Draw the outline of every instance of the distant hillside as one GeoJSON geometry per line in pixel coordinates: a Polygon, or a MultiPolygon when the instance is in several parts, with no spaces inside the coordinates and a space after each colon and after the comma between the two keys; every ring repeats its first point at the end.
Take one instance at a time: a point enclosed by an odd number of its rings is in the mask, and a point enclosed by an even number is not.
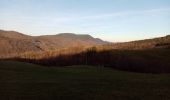
{"type": "Polygon", "coordinates": [[[104,45],[104,48],[115,49],[124,49],[133,50],[146,49],[161,48],[170,48],[170,35],[168,35],[164,37],[160,37],[151,39],[147,39],[143,40],[135,41],[120,43],[115,43],[107,45],[104,45]]]}
{"type": "Polygon", "coordinates": [[[3,57],[13,56],[18,54],[19,53],[25,52],[28,51],[40,51],[41,49],[37,47],[35,43],[34,42],[35,40],[30,36],[25,35],[17,32],[11,31],[2,31],[1,29],[0,34],[0,56],[3,57]]]}
{"type": "Polygon", "coordinates": [[[55,54],[59,53],[55,51],[58,50],[60,50],[60,52],[64,52],[71,53],[67,51],[70,50],[72,51],[70,52],[77,51],[79,52],[82,51],[84,47],[85,49],[91,47],[95,46],[97,49],[97,50],[123,49],[134,50],[143,49],[162,48],[170,48],[170,35],[166,35],[168,36],[158,38],[136,41],[121,43],[112,43],[106,42],[102,40],[97,38],[93,38],[92,36],[85,34],[78,35],[73,33],[62,33],[54,35],[35,36],[31,36],[25,35],[21,33],[13,31],[6,31],[0,30],[0,58],[5,58],[10,57],[17,56],[21,54],[29,52],[33,53],[42,52],[56,52],[55,54]],[[73,49],[68,49],[71,48],[73,49]]]}
{"type": "Polygon", "coordinates": [[[35,36],[31,36],[25,35],[21,33],[13,31],[8,31],[0,30],[0,57],[8,57],[17,55],[21,53],[28,52],[33,52],[46,51],[59,49],[63,48],[78,47],[76,46],[89,47],[99,45],[103,45],[109,43],[104,41],[103,41],[99,39],[94,38],[89,35],[78,35],[71,33],[63,33],[56,35],[35,36]]]}
{"type": "Polygon", "coordinates": [[[5,60],[13,60],[26,62],[43,65],[48,66],[59,66],[82,65],[90,65],[99,66],[110,67],[122,70],[133,71],[137,72],[158,73],[170,73],[170,62],[169,64],[170,58],[170,35],[163,37],[130,42],[122,43],[110,43],[94,38],[89,35],[78,35],[70,33],[64,33],[56,35],[37,36],[35,37],[24,35],[20,33],[12,31],[1,31],[0,38],[0,46],[1,46],[0,50],[1,58],[9,58],[5,60]]]}

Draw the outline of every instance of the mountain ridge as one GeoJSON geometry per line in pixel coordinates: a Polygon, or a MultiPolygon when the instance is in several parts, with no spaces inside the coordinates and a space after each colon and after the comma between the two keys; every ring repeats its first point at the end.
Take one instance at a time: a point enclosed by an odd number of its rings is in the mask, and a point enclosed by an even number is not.
{"type": "Polygon", "coordinates": [[[108,42],[91,37],[93,36],[87,35],[81,35],[70,33],[62,33],[55,35],[48,35],[36,36],[32,36],[26,35],[22,33],[14,31],[10,31],[0,30],[0,45],[1,47],[0,52],[0,56],[3,56],[16,54],[26,52],[30,52],[28,51],[34,52],[54,50],[64,48],[75,47],[80,46],[85,47],[89,47],[99,45],[103,45],[108,43],[108,42]]]}
{"type": "Polygon", "coordinates": [[[89,48],[94,46],[101,50],[110,49],[121,49],[136,50],[143,49],[162,48],[170,48],[170,35],[168,35],[164,37],[160,37],[149,39],[135,41],[119,43],[113,43],[105,41],[102,40],[98,38],[94,38],[91,36],[87,34],[83,34],[67,33],[61,33],[54,35],[48,35],[36,36],[32,36],[26,35],[22,33],[14,31],[8,31],[0,30],[0,58],[15,56],[22,53],[29,52],[36,52],[49,51],[53,51],[65,48],[72,48],[76,47],[81,48],[89,48]]]}

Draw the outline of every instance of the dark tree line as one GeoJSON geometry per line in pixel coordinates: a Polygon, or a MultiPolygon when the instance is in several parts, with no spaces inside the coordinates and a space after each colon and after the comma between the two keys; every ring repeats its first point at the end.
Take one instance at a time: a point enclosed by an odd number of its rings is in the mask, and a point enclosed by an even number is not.
{"type": "Polygon", "coordinates": [[[170,51],[169,49],[165,50],[157,49],[159,50],[108,50],[98,51],[95,47],[91,47],[93,48],[90,48],[85,51],[79,53],[73,54],[63,54],[56,56],[52,57],[48,57],[40,59],[35,59],[19,58],[15,58],[15,60],[16,60],[38,64],[50,67],[51,66],[58,67],[74,65],[90,65],[99,66],[117,68],[115,69],[123,70],[139,72],[152,73],[169,73],[170,71],[170,62],[169,64],[170,56],[170,51]]]}

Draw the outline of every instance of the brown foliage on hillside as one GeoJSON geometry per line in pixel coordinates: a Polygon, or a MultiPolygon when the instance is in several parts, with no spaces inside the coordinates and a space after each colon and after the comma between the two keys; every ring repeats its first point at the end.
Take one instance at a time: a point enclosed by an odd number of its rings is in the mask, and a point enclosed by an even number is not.
{"type": "Polygon", "coordinates": [[[25,53],[27,56],[27,53],[33,53],[32,55],[37,55],[34,53],[40,52],[58,51],[58,49],[62,49],[76,47],[89,47],[99,45],[107,44],[108,42],[103,41],[99,39],[93,38],[92,36],[88,35],[81,35],[70,33],[65,33],[54,35],[35,36],[31,36],[25,35],[21,33],[13,31],[6,31],[0,30],[0,58],[8,58],[18,56],[21,54],[25,53]]]}
{"type": "Polygon", "coordinates": [[[79,35],[67,33],[57,35],[49,36],[45,36],[33,37],[21,34],[21,33],[10,31],[0,31],[0,44],[1,48],[0,51],[0,58],[6,58],[14,60],[22,61],[27,62],[49,66],[58,66],[81,65],[86,65],[103,66],[115,68],[123,70],[127,70],[141,72],[150,72],[155,73],[170,72],[170,62],[169,64],[170,58],[170,36],[167,36],[159,38],[151,39],[121,43],[109,43],[92,37],[88,35],[79,35]],[[106,45],[100,45],[104,43],[106,45]]]}
{"type": "Polygon", "coordinates": [[[145,49],[160,48],[169,48],[170,46],[170,35],[166,35],[168,36],[162,37],[151,39],[142,40],[129,42],[121,43],[117,43],[109,45],[112,46],[114,50],[115,49],[123,49],[134,50],[145,49]]]}

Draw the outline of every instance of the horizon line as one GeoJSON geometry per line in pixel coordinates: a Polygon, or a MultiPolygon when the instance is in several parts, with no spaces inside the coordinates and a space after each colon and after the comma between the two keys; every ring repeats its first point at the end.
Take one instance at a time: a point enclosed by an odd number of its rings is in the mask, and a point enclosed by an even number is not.
{"type": "Polygon", "coordinates": [[[87,34],[82,33],[84,34],[80,33],[70,32],[63,32],[59,33],[61,32],[54,34],[49,34],[35,35],[27,33],[15,30],[10,30],[0,29],[0,31],[10,31],[8,32],[12,31],[10,32],[16,32],[26,35],[34,37],[35,36],[35,37],[38,36],[53,36],[63,34],[67,33],[66,34],[82,35],[88,35],[94,38],[97,38],[102,40],[105,41],[112,43],[119,43],[130,42],[144,40],[151,39],[155,39],[156,38],[169,36],[170,34],[165,35],[161,36],[148,37],[148,38],[139,39],[124,41],[113,41],[115,42],[111,41],[105,40],[101,38],[93,36],[93,35],[87,33],[87,34]]]}

